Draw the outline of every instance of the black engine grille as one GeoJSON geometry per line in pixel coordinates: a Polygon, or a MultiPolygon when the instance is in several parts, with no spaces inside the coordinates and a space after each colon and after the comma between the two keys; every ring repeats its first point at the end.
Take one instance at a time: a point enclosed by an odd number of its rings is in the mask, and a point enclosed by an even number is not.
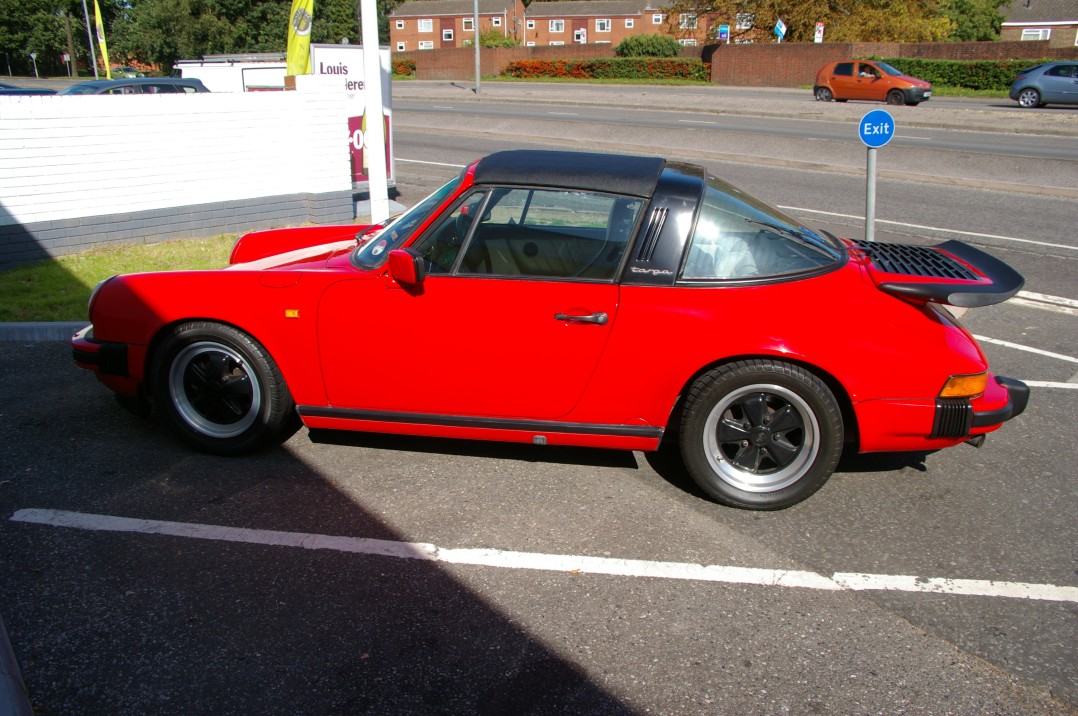
{"type": "Polygon", "coordinates": [[[978,276],[956,261],[934,249],[925,247],[897,244],[871,242],[860,240],[854,242],[858,249],[864,252],[877,268],[885,272],[937,278],[977,280],[978,276]]]}

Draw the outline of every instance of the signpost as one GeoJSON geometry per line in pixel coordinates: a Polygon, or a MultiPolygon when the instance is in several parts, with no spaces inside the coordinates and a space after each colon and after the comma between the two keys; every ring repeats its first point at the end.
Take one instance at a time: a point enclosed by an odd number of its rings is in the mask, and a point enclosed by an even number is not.
{"type": "Polygon", "coordinates": [[[885,145],[893,138],[895,131],[895,122],[889,113],[883,110],[873,110],[864,115],[859,124],[859,138],[867,146],[866,194],[865,241],[874,241],[874,226],[876,183],[876,150],[885,145]]]}
{"type": "Polygon", "coordinates": [[[721,42],[729,44],[730,34],[730,25],[719,25],[718,38],[719,42],[721,42]]]}

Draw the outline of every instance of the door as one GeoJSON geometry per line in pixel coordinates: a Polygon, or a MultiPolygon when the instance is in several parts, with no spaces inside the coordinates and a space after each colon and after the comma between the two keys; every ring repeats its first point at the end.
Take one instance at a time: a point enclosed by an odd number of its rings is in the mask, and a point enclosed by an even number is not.
{"type": "Polygon", "coordinates": [[[472,192],[409,248],[423,257],[428,274],[420,287],[403,288],[389,277],[339,282],[326,291],[319,312],[319,346],[329,400],[332,406],[391,412],[554,420],[569,414],[589,384],[617,318],[619,287],[613,280],[644,201],[604,194],[555,190],[508,188],[472,192]]]}
{"type": "Polygon", "coordinates": [[[859,62],[853,79],[851,99],[883,101],[885,99],[888,87],[888,83],[883,80],[881,71],[870,63],[859,62]]]}
{"type": "Polygon", "coordinates": [[[855,63],[851,62],[840,62],[835,65],[830,78],[831,87],[834,98],[843,100],[855,98],[856,91],[854,71],[855,63]]]}
{"type": "Polygon", "coordinates": [[[1042,102],[1078,102],[1078,64],[1060,64],[1045,71],[1042,77],[1042,102]]]}

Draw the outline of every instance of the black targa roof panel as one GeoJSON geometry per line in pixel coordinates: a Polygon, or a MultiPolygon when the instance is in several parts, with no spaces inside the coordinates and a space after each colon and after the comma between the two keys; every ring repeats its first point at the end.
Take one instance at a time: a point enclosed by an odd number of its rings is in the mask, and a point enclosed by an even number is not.
{"type": "Polygon", "coordinates": [[[591,153],[532,150],[512,150],[491,154],[479,161],[473,178],[477,184],[549,186],[568,189],[600,191],[633,196],[650,197],[653,193],[666,162],[663,158],[591,153]]]}

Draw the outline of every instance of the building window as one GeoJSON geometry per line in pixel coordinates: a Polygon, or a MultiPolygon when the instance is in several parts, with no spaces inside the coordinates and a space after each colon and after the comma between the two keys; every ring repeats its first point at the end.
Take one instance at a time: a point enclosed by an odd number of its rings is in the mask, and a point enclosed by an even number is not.
{"type": "Polygon", "coordinates": [[[682,46],[697,46],[697,41],[694,39],[688,38],[690,39],[680,39],[678,43],[682,46]]]}
{"type": "Polygon", "coordinates": [[[659,25],[663,24],[665,17],[663,14],[657,13],[652,15],[652,25],[659,25]]]}
{"type": "Polygon", "coordinates": [[[611,19],[595,19],[595,31],[598,32],[607,33],[611,32],[611,19]]]}
{"type": "Polygon", "coordinates": [[[492,20],[492,26],[495,27],[501,27],[502,23],[502,18],[500,17],[493,17],[492,20]]]}
{"type": "Polygon", "coordinates": [[[442,42],[452,42],[454,38],[454,31],[451,29],[444,29],[442,32],[442,42]]]}
{"type": "Polygon", "coordinates": [[[433,32],[433,19],[419,19],[418,22],[418,32],[433,32]]]}
{"type": "Polygon", "coordinates": [[[735,28],[738,30],[749,30],[753,28],[755,17],[753,13],[737,13],[736,18],[736,23],[735,28]]]}
{"type": "Polygon", "coordinates": [[[550,41],[549,44],[551,46],[564,46],[565,43],[562,41],[550,41]]]}
{"type": "Polygon", "coordinates": [[[554,33],[560,33],[564,32],[564,20],[558,19],[560,20],[550,20],[548,26],[549,32],[554,33]]]}
{"type": "Polygon", "coordinates": [[[533,41],[527,41],[526,44],[526,46],[531,47],[536,46],[536,43],[533,41]]]}
{"type": "Polygon", "coordinates": [[[462,28],[464,32],[473,31],[474,33],[474,17],[467,17],[462,19],[462,28]]]}
{"type": "Polygon", "coordinates": [[[536,29],[536,25],[535,20],[528,19],[530,20],[527,20],[527,29],[532,30],[536,29]]]}
{"type": "Polygon", "coordinates": [[[434,49],[434,45],[433,41],[427,40],[429,41],[419,41],[418,46],[418,50],[430,50],[434,49]]]}
{"type": "Polygon", "coordinates": [[[624,23],[624,27],[628,29],[633,28],[634,26],[634,19],[629,18],[631,19],[625,19],[624,23]]]}
{"type": "Polygon", "coordinates": [[[585,44],[587,41],[587,34],[585,29],[579,29],[574,31],[574,42],[581,44],[585,44]]]}
{"type": "Polygon", "coordinates": [[[1027,41],[1050,40],[1051,30],[1046,28],[1040,29],[1035,28],[1033,29],[1023,29],[1020,40],[1027,41]]]}
{"type": "Polygon", "coordinates": [[[404,42],[400,42],[396,43],[396,51],[401,52],[407,51],[406,50],[406,43],[404,42]]]}
{"type": "Polygon", "coordinates": [[[401,30],[405,29],[405,21],[403,20],[396,20],[395,23],[395,27],[397,30],[401,30]]]}
{"type": "Polygon", "coordinates": [[[697,29],[698,22],[696,14],[680,14],[679,19],[679,28],[683,30],[693,30],[697,29]]]}

